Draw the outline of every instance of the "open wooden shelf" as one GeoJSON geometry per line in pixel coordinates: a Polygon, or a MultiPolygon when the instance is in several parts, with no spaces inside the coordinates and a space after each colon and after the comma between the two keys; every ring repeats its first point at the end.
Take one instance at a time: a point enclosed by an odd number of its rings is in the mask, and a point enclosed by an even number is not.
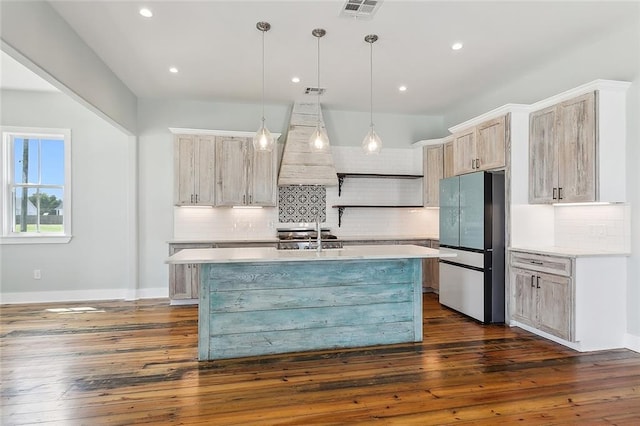
{"type": "Polygon", "coordinates": [[[338,226],[341,227],[342,217],[345,209],[348,208],[407,208],[423,208],[423,205],[333,205],[332,208],[338,208],[339,219],[338,226]]]}
{"type": "Polygon", "coordinates": [[[338,188],[339,190],[338,195],[341,196],[341,191],[343,183],[345,178],[370,178],[393,179],[416,179],[423,178],[423,175],[405,174],[387,174],[365,173],[337,173],[338,179],[338,188]]]}

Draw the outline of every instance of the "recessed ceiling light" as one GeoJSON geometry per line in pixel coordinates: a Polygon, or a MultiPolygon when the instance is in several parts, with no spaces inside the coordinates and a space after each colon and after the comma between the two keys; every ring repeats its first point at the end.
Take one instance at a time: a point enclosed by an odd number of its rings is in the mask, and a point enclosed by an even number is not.
{"type": "Polygon", "coordinates": [[[141,8],[139,11],[140,15],[146,18],[149,18],[153,16],[153,14],[151,10],[147,8],[141,8]]]}
{"type": "Polygon", "coordinates": [[[295,76],[291,78],[291,81],[294,83],[298,83],[300,82],[300,78],[295,76]]]}
{"type": "Polygon", "coordinates": [[[170,69],[169,67],[169,72],[173,73],[175,73],[173,74],[178,73],[178,69],[175,67],[171,67],[170,69]]]}
{"type": "Polygon", "coordinates": [[[402,86],[399,86],[398,90],[401,92],[405,92],[407,89],[408,88],[404,85],[400,85],[402,86]]]}
{"type": "Polygon", "coordinates": [[[452,44],[451,49],[454,50],[460,50],[463,46],[464,45],[460,42],[455,42],[457,43],[452,44]]]}

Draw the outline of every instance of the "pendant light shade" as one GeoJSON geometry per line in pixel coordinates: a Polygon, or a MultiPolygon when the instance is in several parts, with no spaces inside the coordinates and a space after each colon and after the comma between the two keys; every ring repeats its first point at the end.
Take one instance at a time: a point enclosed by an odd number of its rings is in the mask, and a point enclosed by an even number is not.
{"type": "Polygon", "coordinates": [[[381,150],[382,146],[382,142],[380,138],[376,133],[374,129],[373,118],[373,62],[372,58],[373,54],[373,43],[378,40],[378,36],[374,34],[365,36],[364,41],[370,44],[370,128],[362,143],[362,147],[366,154],[378,154],[381,150]]]}
{"type": "Polygon", "coordinates": [[[265,33],[270,30],[271,26],[268,22],[261,21],[256,24],[257,29],[262,32],[262,114],[260,127],[253,137],[253,146],[255,150],[271,152],[273,149],[275,144],[275,140],[271,133],[267,128],[265,124],[264,104],[265,82],[265,33]]]}
{"type": "Polygon", "coordinates": [[[309,140],[309,145],[312,152],[325,152],[329,151],[329,140],[325,129],[322,125],[320,117],[320,80],[320,38],[324,36],[327,32],[323,29],[314,29],[311,34],[317,38],[317,113],[317,122],[316,127],[309,140]]]}

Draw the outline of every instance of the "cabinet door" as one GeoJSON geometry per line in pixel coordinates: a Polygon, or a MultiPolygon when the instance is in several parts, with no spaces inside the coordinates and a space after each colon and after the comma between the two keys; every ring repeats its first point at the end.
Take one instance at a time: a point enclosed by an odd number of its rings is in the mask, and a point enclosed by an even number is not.
{"type": "Polygon", "coordinates": [[[596,201],[596,143],[595,124],[596,120],[595,105],[595,91],[568,101],[562,102],[558,107],[558,189],[562,202],[583,202],[596,201]]]}
{"type": "Polygon", "coordinates": [[[437,145],[439,146],[424,147],[423,158],[423,180],[424,198],[423,203],[425,207],[439,207],[439,182],[443,175],[443,145],[437,145]]]}
{"type": "Polygon", "coordinates": [[[457,247],[460,242],[460,178],[456,176],[440,180],[440,201],[439,240],[441,244],[457,247]]]}
{"type": "Polygon", "coordinates": [[[260,206],[276,206],[276,167],[275,163],[277,150],[275,149],[271,152],[258,151],[254,150],[250,142],[247,140],[247,146],[250,146],[251,158],[249,167],[248,204],[260,206]]]}
{"type": "Polygon", "coordinates": [[[557,110],[555,106],[534,112],[530,115],[529,126],[529,202],[533,204],[538,203],[552,203],[557,201],[557,194],[558,166],[556,152],[556,132],[557,110]]]}
{"type": "MultiPolygon", "coordinates": [[[[435,258],[431,259],[425,259],[423,264],[424,272],[423,283],[423,287],[431,287],[437,294],[439,291],[439,259],[435,258]]],[[[430,245],[431,248],[438,249],[439,247],[439,242],[436,240],[431,240],[430,245]]]]}
{"type": "Polygon", "coordinates": [[[534,327],[536,327],[536,313],[537,309],[536,302],[536,278],[535,273],[514,268],[512,269],[511,280],[514,286],[515,300],[515,306],[513,310],[513,318],[516,320],[534,327]]]}
{"type": "Polygon", "coordinates": [[[453,176],[454,176],[453,157],[453,142],[451,141],[444,144],[443,155],[443,178],[447,178],[453,176]]]}
{"type": "Polygon", "coordinates": [[[537,328],[541,330],[557,336],[569,341],[573,340],[572,325],[572,307],[573,305],[571,285],[571,278],[547,274],[537,273],[536,282],[538,302],[538,324],[537,328]]]}
{"type": "Polygon", "coordinates": [[[483,170],[487,170],[505,167],[505,149],[506,147],[505,116],[488,121],[477,126],[476,133],[476,148],[477,156],[476,169],[483,170]]]}
{"type": "Polygon", "coordinates": [[[475,171],[476,165],[476,141],[475,128],[454,135],[453,146],[453,167],[454,175],[458,175],[475,171]]]}
{"type": "Polygon", "coordinates": [[[197,162],[195,184],[195,203],[199,205],[209,205],[213,206],[215,202],[215,137],[211,136],[197,136],[197,155],[194,162],[197,162]]]}
{"type": "Polygon", "coordinates": [[[174,203],[177,205],[189,205],[195,202],[194,178],[196,165],[194,161],[196,149],[196,144],[194,136],[188,135],[176,135],[174,145],[174,203]]]}
{"type": "Polygon", "coordinates": [[[246,147],[245,138],[225,137],[216,138],[216,189],[215,193],[216,205],[222,206],[246,205],[247,201],[246,185],[247,179],[246,147]]]}

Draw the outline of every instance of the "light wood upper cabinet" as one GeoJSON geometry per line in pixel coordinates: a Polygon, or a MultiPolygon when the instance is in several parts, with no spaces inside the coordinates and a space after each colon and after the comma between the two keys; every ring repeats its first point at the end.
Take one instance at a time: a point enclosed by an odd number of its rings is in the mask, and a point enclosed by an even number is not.
{"type": "Polygon", "coordinates": [[[596,130],[595,91],[560,104],[558,112],[558,181],[560,201],[571,202],[581,202],[596,201],[596,130]]]}
{"type": "Polygon", "coordinates": [[[482,170],[487,170],[501,168],[505,166],[505,153],[506,143],[505,120],[505,115],[481,124],[476,127],[476,148],[478,161],[475,168],[482,170]]]}
{"type": "Polygon", "coordinates": [[[443,164],[444,162],[443,171],[443,178],[447,178],[453,176],[454,176],[453,158],[453,141],[449,141],[444,143],[443,148],[443,164]]]}
{"type": "Polygon", "coordinates": [[[174,204],[179,205],[215,205],[215,138],[211,136],[185,135],[176,135],[174,145],[174,171],[175,175],[174,184],[174,204]]]}
{"type": "Polygon", "coordinates": [[[453,167],[454,175],[458,175],[468,173],[475,171],[476,157],[476,136],[475,127],[466,131],[454,134],[453,145],[453,167]]]}
{"type": "Polygon", "coordinates": [[[269,152],[262,152],[254,151],[251,138],[241,137],[218,137],[216,143],[216,159],[218,166],[216,172],[216,205],[223,206],[253,205],[258,206],[276,206],[276,150],[269,152]]]}
{"type": "Polygon", "coordinates": [[[497,169],[505,167],[506,127],[506,117],[502,116],[485,122],[464,131],[459,132],[453,135],[453,174],[458,175],[478,171],[497,169]]]}
{"type": "Polygon", "coordinates": [[[425,146],[423,149],[423,184],[424,194],[423,205],[426,207],[439,207],[439,181],[443,176],[443,168],[444,164],[443,157],[444,149],[443,145],[438,145],[434,146],[425,146]]]}
{"type": "Polygon", "coordinates": [[[535,112],[530,115],[529,128],[529,162],[530,166],[529,197],[530,203],[588,202],[597,200],[596,185],[597,180],[596,163],[596,92],[591,92],[581,96],[535,112]]]}

